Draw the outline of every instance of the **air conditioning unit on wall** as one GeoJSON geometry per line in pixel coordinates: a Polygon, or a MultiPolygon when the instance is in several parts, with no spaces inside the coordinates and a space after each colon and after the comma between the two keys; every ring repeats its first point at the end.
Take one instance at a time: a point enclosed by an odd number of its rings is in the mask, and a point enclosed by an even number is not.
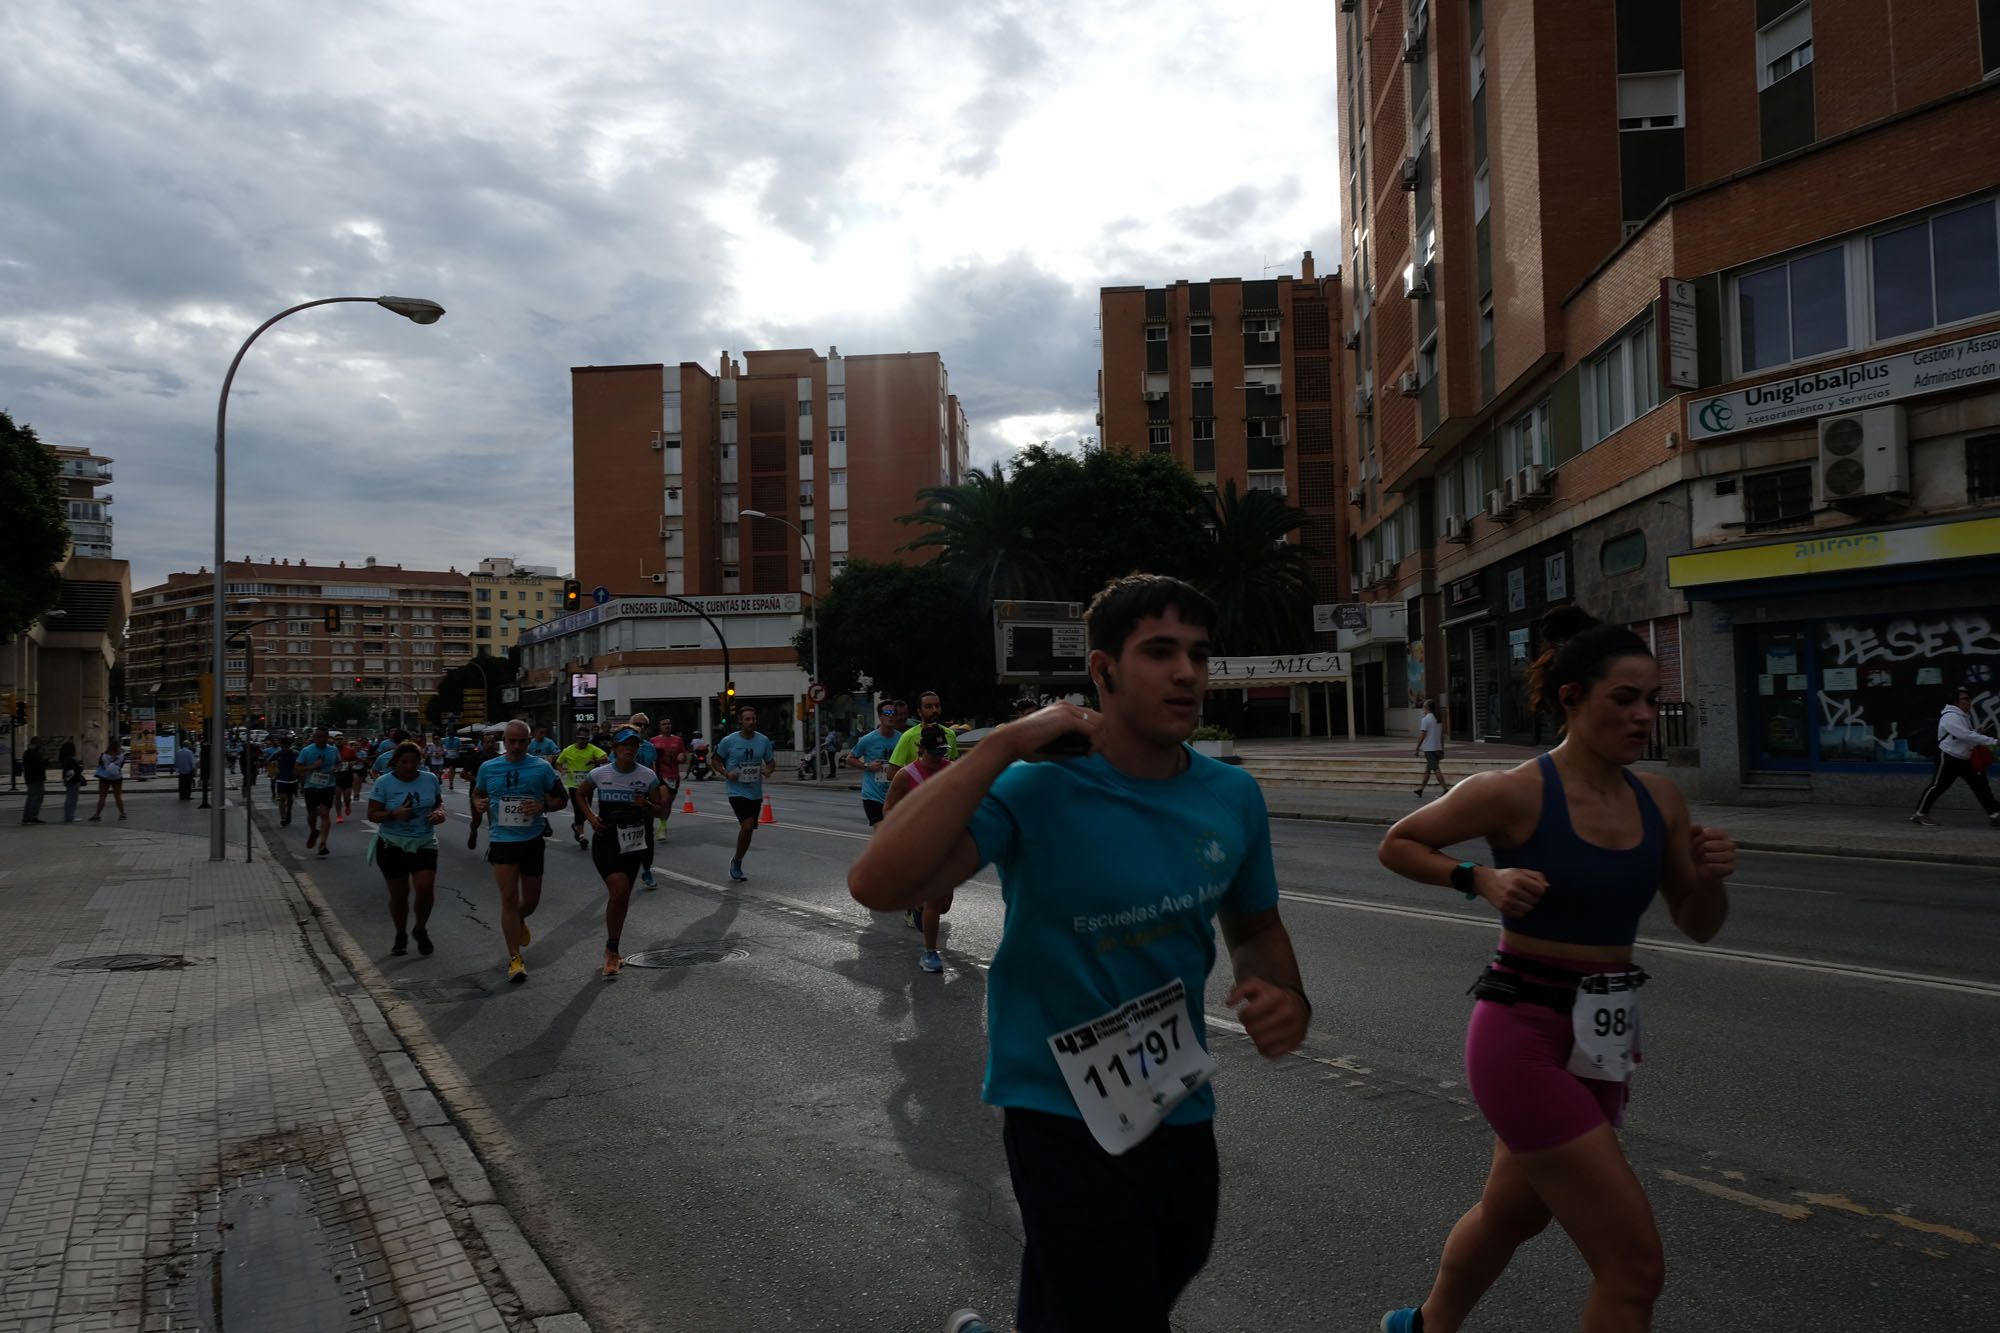
{"type": "Polygon", "coordinates": [[[1901,405],[1885,405],[1818,419],[1819,446],[1816,473],[1820,495],[1827,504],[1840,506],[1892,497],[1907,497],[1911,489],[1906,413],[1901,405]]]}
{"type": "Polygon", "coordinates": [[[655,573],[650,576],[651,582],[657,585],[664,585],[667,581],[667,577],[665,573],[655,573]]]}
{"type": "Polygon", "coordinates": [[[1444,541],[1454,543],[1464,543],[1470,540],[1470,532],[1466,519],[1457,515],[1451,515],[1446,518],[1444,526],[1444,541]]]}
{"type": "Polygon", "coordinates": [[[1406,397],[1417,397],[1420,392],[1420,386],[1418,378],[1415,372],[1403,372],[1400,376],[1398,382],[1399,392],[1406,397]]]}
{"type": "Polygon", "coordinates": [[[1416,191],[1421,185],[1421,164],[1415,156],[1402,158],[1400,170],[1400,187],[1406,191],[1416,191]]]}
{"type": "Polygon", "coordinates": [[[1357,388],[1355,392],[1355,402],[1354,413],[1358,418],[1372,415],[1373,399],[1372,391],[1364,388],[1357,388]]]}
{"type": "Polygon", "coordinates": [[[1496,488],[1489,491],[1487,497],[1487,512],[1489,517],[1498,521],[1511,522],[1514,515],[1513,506],[1504,488],[1496,488]]]}

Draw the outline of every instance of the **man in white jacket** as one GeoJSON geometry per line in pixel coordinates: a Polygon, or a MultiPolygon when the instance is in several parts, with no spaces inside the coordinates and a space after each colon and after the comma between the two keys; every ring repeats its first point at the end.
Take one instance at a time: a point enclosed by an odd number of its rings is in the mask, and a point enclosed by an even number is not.
{"type": "Polygon", "coordinates": [[[1986,777],[1972,762],[1974,746],[2000,748],[2000,740],[1976,731],[1972,726],[1969,712],[1971,701],[1970,691],[1961,687],[1954,702],[1945,706],[1940,715],[1937,734],[1939,753],[1933,778],[1922,794],[1910,822],[1927,826],[1937,824],[1929,813],[1937,799],[1954,781],[1962,778],[1986,812],[1990,823],[2000,829],[2000,802],[1996,802],[1986,777]]]}

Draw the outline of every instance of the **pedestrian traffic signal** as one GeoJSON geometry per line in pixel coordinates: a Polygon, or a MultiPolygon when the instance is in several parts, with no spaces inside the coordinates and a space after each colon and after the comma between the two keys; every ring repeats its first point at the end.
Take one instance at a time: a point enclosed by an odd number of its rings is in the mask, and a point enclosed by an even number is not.
{"type": "Polygon", "coordinates": [[[324,612],[324,627],[327,633],[332,634],[340,632],[341,626],[341,615],[339,606],[328,606],[324,612]]]}
{"type": "Polygon", "coordinates": [[[580,609],[581,599],[581,586],[580,581],[573,579],[563,581],[562,605],[564,612],[571,612],[580,609]]]}
{"type": "Polygon", "coordinates": [[[12,717],[14,722],[17,726],[26,724],[28,716],[27,706],[24,700],[16,699],[13,704],[12,717]]]}

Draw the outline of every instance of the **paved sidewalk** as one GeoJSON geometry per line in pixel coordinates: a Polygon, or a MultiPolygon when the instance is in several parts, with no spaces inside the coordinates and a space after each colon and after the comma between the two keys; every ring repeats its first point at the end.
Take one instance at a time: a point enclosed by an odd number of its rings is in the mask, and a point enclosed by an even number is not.
{"type": "Polygon", "coordinates": [[[297,883],[261,849],[257,862],[210,863],[198,810],[145,799],[125,822],[0,826],[0,1328],[28,1330],[578,1330],[584,1327],[510,1223],[500,1239],[477,1214],[499,1212],[477,1163],[315,921],[297,883]]]}

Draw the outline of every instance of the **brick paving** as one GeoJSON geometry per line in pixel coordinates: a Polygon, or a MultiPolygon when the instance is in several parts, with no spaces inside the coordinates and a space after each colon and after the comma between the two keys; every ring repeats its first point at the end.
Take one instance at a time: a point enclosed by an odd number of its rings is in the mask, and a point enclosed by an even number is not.
{"type": "Polygon", "coordinates": [[[231,1328],[504,1331],[511,1323],[481,1277],[492,1265],[466,1248],[447,1200],[433,1188],[420,1133],[400,1121],[370,1055],[302,930],[303,903],[290,879],[268,861],[208,863],[205,837],[141,828],[134,823],[0,829],[0,1329],[214,1329],[233,1298],[231,1328]],[[117,972],[63,967],[65,960],[133,954],[169,955],[185,965],[117,972]]]}

